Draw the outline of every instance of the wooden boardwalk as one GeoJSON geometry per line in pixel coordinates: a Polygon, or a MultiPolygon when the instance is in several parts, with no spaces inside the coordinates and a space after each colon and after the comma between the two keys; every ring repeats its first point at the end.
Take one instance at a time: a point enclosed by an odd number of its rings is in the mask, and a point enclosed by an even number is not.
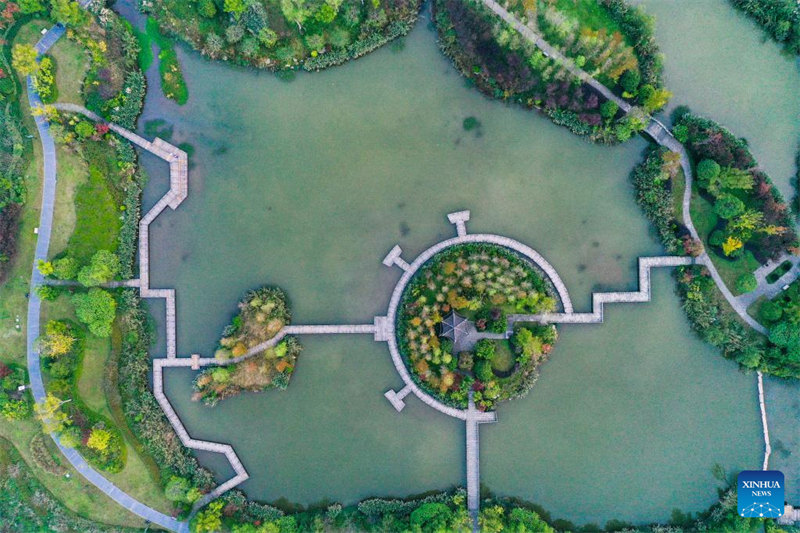
{"type": "Polygon", "coordinates": [[[53,106],[59,111],[80,114],[94,121],[107,124],[110,130],[129,141],[168,163],[169,167],[170,185],[169,191],[143,216],[139,223],[139,244],[138,248],[139,264],[139,285],[141,298],[162,298],[166,300],[166,320],[167,358],[177,358],[176,334],[175,293],[173,289],[154,289],[150,287],[149,278],[150,267],[149,256],[149,225],[168,207],[175,209],[188,197],[188,156],[184,151],[159,138],[151,142],[135,133],[110,122],[105,121],[102,117],[80,105],[65,103],[58,103],[53,106]]]}
{"type": "Polygon", "coordinates": [[[612,303],[642,303],[651,301],[651,268],[673,267],[694,264],[693,258],[684,256],[663,256],[659,257],[640,257],[638,261],[639,271],[639,290],[634,292],[614,292],[592,293],[592,313],[575,313],[513,314],[508,316],[508,334],[512,334],[514,325],[521,322],[555,323],[562,324],[598,324],[604,321],[604,305],[612,303]]]}
{"type": "MultiPolygon", "coordinates": [[[[457,236],[437,243],[425,250],[410,264],[401,258],[402,250],[399,246],[394,246],[382,263],[387,266],[397,266],[403,270],[403,274],[394,289],[390,301],[387,316],[379,318],[383,330],[380,334],[388,343],[394,366],[404,383],[404,388],[401,392],[389,391],[384,395],[398,411],[403,409],[404,405],[403,399],[409,391],[429,406],[446,415],[467,421],[469,410],[446,405],[421,389],[413,379],[407,368],[397,345],[394,326],[402,296],[408,284],[418,270],[433,256],[446,248],[465,243],[480,243],[495,244],[512,250],[531,261],[548,279],[554,288],[560,304],[564,312],[571,313],[573,309],[572,303],[565,285],[555,269],[543,256],[529,246],[507,237],[490,234],[467,234],[465,223],[469,218],[469,211],[461,211],[447,215],[456,228],[457,236]]],[[[495,412],[482,413],[476,416],[481,423],[496,421],[495,412]]],[[[376,338],[380,335],[376,331],[376,338]]]]}
{"type": "MultiPolygon", "coordinates": [[[[50,125],[42,115],[34,117],[41,142],[43,153],[43,182],[42,199],[37,240],[31,277],[31,288],[28,303],[27,338],[27,364],[33,397],[37,404],[45,400],[45,390],[41,372],[40,357],[34,341],[39,337],[41,303],[35,289],[46,282],[36,266],[38,260],[47,260],[52,227],[57,177],[56,153],[53,139],[49,132],[50,125]]],[[[183,533],[189,531],[188,522],[181,522],[145,505],[118,487],[89,465],[76,449],[62,445],[56,434],[52,432],[51,436],[64,456],[80,475],[115,502],[124,508],[158,527],[183,533]]],[[[46,33],[36,46],[37,51],[42,55],[66,32],[64,26],[57,25],[46,33]]],[[[41,108],[43,104],[33,87],[32,80],[28,76],[27,85],[29,104],[32,109],[41,108]]],[[[114,282],[114,285],[134,286],[138,280],[131,280],[127,282],[114,282]]]]}
{"type": "Polygon", "coordinates": [[[201,359],[177,358],[176,311],[175,289],[150,288],[149,225],[167,208],[176,209],[188,196],[188,158],[185,152],[157,137],[153,142],[115,124],[107,122],[98,115],[79,105],[61,103],[53,106],[60,111],[80,114],[95,121],[107,124],[111,131],[163,160],[169,165],[170,189],[139,221],[139,279],[120,282],[113,282],[113,286],[139,287],[140,297],[149,299],[158,298],[166,300],[166,333],[167,357],[153,360],[153,391],[155,397],[182,443],[188,448],[224,454],[236,475],[205,495],[194,505],[199,508],[228,490],[247,480],[249,476],[241,461],[229,444],[192,439],[163,391],[163,367],[186,367],[219,364],[215,359],[201,359]]]}
{"type": "Polygon", "coordinates": [[[481,416],[482,413],[476,409],[472,398],[472,392],[470,390],[468,412],[466,421],[466,461],[467,483],[467,500],[468,510],[473,522],[473,531],[478,531],[478,516],[480,508],[480,463],[479,424],[488,422],[481,416]]]}

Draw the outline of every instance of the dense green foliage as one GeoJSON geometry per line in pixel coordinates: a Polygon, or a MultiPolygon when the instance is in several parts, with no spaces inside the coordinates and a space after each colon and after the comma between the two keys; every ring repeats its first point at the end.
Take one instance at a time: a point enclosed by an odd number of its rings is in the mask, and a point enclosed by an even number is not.
{"type": "Polygon", "coordinates": [[[773,300],[764,303],[761,307],[759,317],[764,325],[769,328],[769,338],[770,344],[767,355],[769,359],[784,362],[792,365],[792,370],[800,375],[800,280],[797,280],[787,289],[778,294],[773,300]]]}
{"type": "MultiPolygon", "coordinates": [[[[610,106],[605,106],[605,98],[592,87],[576,78],[553,58],[548,57],[478,0],[436,0],[433,4],[434,19],[438,30],[440,45],[445,54],[452,58],[459,71],[473,82],[484,93],[492,97],[516,102],[526,107],[539,110],[548,116],[557,124],[566,126],[576,134],[588,136],[593,141],[612,143],[628,140],[633,134],[646,126],[646,118],[642,109],[636,108],[627,114],[621,114],[610,106]]],[[[569,38],[577,37],[578,27],[569,26],[569,38]]]]}
{"type": "Polygon", "coordinates": [[[42,100],[46,104],[51,103],[56,101],[58,97],[58,91],[55,82],[56,68],[54,60],[50,56],[46,56],[41,59],[39,66],[33,79],[33,84],[34,88],[42,100]]]}
{"type": "MultiPolygon", "coordinates": [[[[151,362],[149,350],[154,340],[153,330],[146,310],[135,290],[124,290],[120,299],[119,322],[122,343],[118,366],[118,380],[123,412],[130,428],[147,453],[151,455],[161,470],[161,478],[166,488],[174,476],[186,479],[190,487],[206,493],[214,483],[213,475],[201,467],[190,451],[182,445],[150,389],[150,376],[151,362]]],[[[187,513],[191,506],[188,492],[176,504],[187,513]]]]}
{"type": "Polygon", "coordinates": [[[419,0],[235,0],[199,0],[195,2],[168,0],[163,2],[153,2],[147,6],[163,29],[176,34],[209,57],[275,70],[293,69],[301,66],[308,70],[315,70],[338,64],[365,54],[390,40],[409,31],[416,19],[420,6],[419,0]]]}
{"type": "Polygon", "coordinates": [[[670,151],[665,148],[652,145],[647,150],[644,161],[636,166],[631,173],[631,180],[635,189],[637,201],[644,211],[646,216],[655,226],[661,241],[669,253],[674,253],[684,250],[682,239],[688,237],[688,231],[679,220],[680,214],[676,213],[673,191],[675,181],[680,174],[680,168],[676,161],[676,153],[670,151]]]}
{"type": "Polygon", "coordinates": [[[5,421],[20,420],[25,419],[30,417],[32,413],[32,399],[29,390],[19,391],[19,387],[28,383],[25,369],[16,365],[6,365],[0,361],[0,415],[5,421]]]}
{"type": "Polygon", "coordinates": [[[784,275],[790,270],[792,266],[792,262],[788,261],[784,261],[773,270],[766,276],[766,281],[769,283],[774,283],[784,275]]]}
{"type": "Polygon", "coordinates": [[[783,45],[790,52],[794,54],[800,54],[800,5],[794,0],[730,0],[732,4],[757,21],[772,38],[783,45]]]}
{"type": "Polygon", "coordinates": [[[17,249],[18,221],[22,206],[26,199],[24,175],[29,164],[32,151],[32,145],[22,121],[19,103],[23,89],[15,78],[12,66],[12,53],[10,44],[18,27],[17,22],[20,15],[20,11],[11,11],[8,16],[0,20],[0,36],[5,42],[0,48],[0,133],[0,210],[0,284],[4,281],[17,249]]]}
{"type": "Polygon", "coordinates": [[[470,244],[451,247],[436,255],[416,273],[406,289],[398,315],[397,335],[399,348],[416,381],[427,391],[446,403],[466,407],[469,392],[473,391],[476,406],[481,409],[490,409],[496,402],[524,395],[534,383],[538,374],[536,369],[545,359],[556,339],[554,326],[532,327],[528,330],[533,339],[525,334],[510,346],[506,340],[482,340],[477,343],[474,352],[454,353],[453,341],[441,336],[441,321],[454,310],[473,322],[477,331],[506,332],[506,313],[534,313],[552,311],[556,303],[543,277],[531,264],[509,250],[495,245],[470,244]],[[505,365],[494,362],[499,351],[512,351],[513,355],[505,365]]]}
{"type": "MultiPolygon", "coordinates": [[[[473,529],[466,507],[466,495],[462,488],[451,492],[437,493],[405,499],[370,498],[346,507],[336,503],[317,506],[307,510],[300,507],[284,510],[250,501],[237,491],[229,492],[202,510],[191,524],[193,532],[212,531],[239,533],[289,533],[314,531],[383,532],[467,532],[473,529]]],[[[718,533],[754,533],[764,527],[768,533],[796,533],[796,528],[777,526],[773,521],[738,517],[735,489],[719,490],[719,500],[707,510],[695,515],[675,510],[669,524],[651,524],[639,527],[617,520],[609,520],[604,527],[593,524],[578,526],[566,520],[553,519],[547,511],[538,506],[513,498],[482,498],[478,521],[481,532],[547,533],[568,532],[683,533],[709,532],[718,533]]]]}
{"type": "Polygon", "coordinates": [[[249,355],[247,359],[230,365],[210,368],[200,373],[194,381],[195,399],[201,399],[208,405],[215,405],[218,401],[243,391],[257,392],[272,388],[285,389],[288,385],[302,347],[295,338],[287,337],[274,346],[253,353],[262,344],[275,337],[290,320],[290,313],[285,295],[279,288],[262,287],[248,292],[238,305],[239,312],[225,329],[214,357],[222,361],[249,355]]]}
{"type": "Polygon", "coordinates": [[[62,443],[66,446],[77,448],[81,455],[97,468],[111,472],[118,472],[124,467],[126,451],[120,432],[113,423],[86,406],[78,392],[77,385],[85,353],[85,331],[76,324],[64,321],[49,321],[45,328],[45,334],[36,341],[37,346],[42,353],[48,394],[52,394],[57,399],[63,398],[63,402],[54,404],[49,413],[58,412],[61,421],[55,429],[60,435],[62,443]]]}
{"type": "Polygon", "coordinates": [[[798,240],[789,208],[766,174],[760,170],[745,141],[736,137],[717,123],[691,114],[683,114],[676,126],[685,140],[685,145],[697,171],[697,186],[702,197],[713,206],[717,221],[707,234],[700,234],[707,247],[716,252],[715,259],[719,261],[734,260],[749,250],[760,263],[777,257],[783,252],[798,248],[798,240]]]}
{"type": "Polygon", "coordinates": [[[75,294],[72,299],[78,319],[88,326],[89,331],[93,334],[99,337],[109,337],[111,334],[111,326],[115,318],[116,302],[110,293],[102,289],[94,287],[88,290],[88,292],[75,294]]]}
{"type": "MultiPolygon", "coordinates": [[[[681,267],[678,271],[678,291],[683,301],[683,307],[695,331],[707,342],[721,349],[724,356],[735,361],[746,368],[759,370],[780,377],[800,377],[800,346],[791,335],[783,336],[784,332],[800,330],[797,325],[797,316],[791,314],[783,317],[782,312],[776,316],[768,314],[773,304],[763,304],[761,320],[766,316],[775,318],[764,325],[770,326],[770,340],[765,339],[750,328],[742,323],[722,298],[710,276],[699,266],[681,267]]],[[[797,305],[789,302],[787,306],[797,305]]]]}
{"type": "MultiPolygon", "coordinates": [[[[79,271],[77,277],[79,282],[86,287],[91,287],[110,282],[116,275],[119,270],[120,265],[119,258],[114,254],[107,250],[99,250],[92,257],[90,263],[79,271]]],[[[70,258],[64,258],[69,260],[70,258]]]]}
{"type": "Polygon", "coordinates": [[[557,47],[580,67],[619,95],[652,111],[661,109],[672,95],[661,87],[662,59],[654,38],[654,20],[640,8],[629,5],[623,0],[538,0],[534,2],[518,0],[510,6],[519,16],[534,19],[538,29],[548,43],[557,47]]]}

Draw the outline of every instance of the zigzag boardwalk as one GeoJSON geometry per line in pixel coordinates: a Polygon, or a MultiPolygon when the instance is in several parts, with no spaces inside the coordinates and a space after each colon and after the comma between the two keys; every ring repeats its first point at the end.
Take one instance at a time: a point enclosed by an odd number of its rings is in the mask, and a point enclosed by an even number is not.
{"type": "MultiPolygon", "coordinates": [[[[57,176],[56,156],[54,142],[49,132],[49,125],[43,116],[36,116],[35,120],[43,149],[44,165],[43,193],[38,235],[31,278],[31,288],[28,306],[27,333],[27,364],[34,400],[39,403],[45,400],[45,391],[41,372],[40,357],[34,343],[40,332],[40,301],[35,289],[45,281],[35,265],[38,261],[47,259],[50,238],[51,234],[57,176]]],[[[62,445],[55,434],[50,434],[61,452],[76,470],[91,483],[121,506],[150,522],[168,530],[183,532],[188,530],[188,524],[163,514],[141,503],[117,487],[90,466],[76,450],[62,445]]],[[[65,27],[58,25],[45,34],[36,46],[38,53],[43,54],[65,33],[65,27]]],[[[28,77],[27,84],[29,104],[32,109],[42,108],[43,104],[33,88],[32,80],[28,77]]]]}

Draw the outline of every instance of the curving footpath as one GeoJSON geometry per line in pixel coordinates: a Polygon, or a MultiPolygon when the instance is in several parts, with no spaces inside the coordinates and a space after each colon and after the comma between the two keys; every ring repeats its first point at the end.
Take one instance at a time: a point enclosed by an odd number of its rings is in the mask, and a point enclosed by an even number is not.
{"type": "MultiPolygon", "coordinates": [[[[590,76],[557,49],[548,43],[539,35],[494,0],[478,0],[501,18],[546,54],[558,60],[569,72],[590,85],[610,100],[614,101],[626,113],[632,109],[631,105],[615,95],[604,85],[590,76]]],[[[663,123],[651,116],[645,131],[656,143],[680,155],[680,162],[685,178],[684,195],[682,201],[682,214],[683,220],[693,239],[702,242],[691,218],[691,201],[693,177],[691,162],[684,146],[677,140],[663,123]]],[[[748,298],[735,297],[729,289],[720,275],[707,252],[703,250],[701,254],[695,258],[694,263],[703,265],[707,270],[725,299],[740,318],[752,328],[762,334],[768,334],[767,329],[747,313],[749,302],[748,298]]],[[[764,466],[766,470],[771,450],[763,391],[763,381],[759,370],[758,375],[759,400],[765,444],[764,466]]],[[[762,286],[766,280],[759,280],[759,290],[766,295],[770,291],[762,286]]],[[[600,316],[602,320],[602,306],[600,316]]]]}
{"type": "MultiPolygon", "coordinates": [[[[574,76],[590,85],[608,99],[613,101],[627,114],[633,107],[627,101],[617,96],[605,86],[582,69],[528,26],[494,0],[478,0],[551,58],[555,59],[574,76]]],[[[692,171],[690,161],[684,147],[661,122],[651,116],[645,132],[658,144],[680,154],[682,167],[686,182],[682,210],[684,222],[694,239],[700,239],[691,219],[690,206],[692,187],[692,171]]],[[[706,267],[715,283],[727,301],[744,322],[760,333],[765,334],[767,330],[747,313],[747,307],[735,297],[725,284],[708,254],[704,252],[696,258],[695,262],[706,267]]]]}
{"type": "MultiPolygon", "coordinates": [[[[39,354],[33,344],[40,334],[40,314],[41,302],[35,291],[44,281],[36,266],[37,260],[46,260],[51,236],[57,177],[57,166],[54,140],[49,132],[49,124],[43,116],[34,116],[42,145],[43,159],[43,182],[42,201],[37,241],[31,277],[27,322],[27,364],[34,400],[38,403],[44,401],[46,394],[42,378],[39,354]]],[[[117,487],[92,468],[75,449],[63,446],[55,433],[50,433],[53,439],[62,453],[76,470],[86,479],[118,504],[146,520],[166,529],[181,532],[188,532],[188,523],[178,521],[143,504],[117,487]]],[[[65,27],[57,25],[43,36],[36,46],[37,53],[44,54],[65,33],[65,27]]],[[[27,87],[29,104],[32,109],[42,108],[43,104],[33,87],[32,79],[28,76],[27,87]]]]}

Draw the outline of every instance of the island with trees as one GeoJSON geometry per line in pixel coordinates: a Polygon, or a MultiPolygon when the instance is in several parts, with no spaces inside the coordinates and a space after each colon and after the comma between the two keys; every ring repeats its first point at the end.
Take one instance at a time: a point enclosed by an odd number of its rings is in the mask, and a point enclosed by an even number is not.
{"type": "Polygon", "coordinates": [[[513,313],[540,313],[555,310],[556,301],[544,277],[530,263],[513,252],[497,245],[481,244],[463,244],[451,247],[437,254],[417,272],[405,291],[398,317],[397,331],[399,348],[416,381],[428,392],[448,404],[466,408],[469,393],[473,392],[475,404],[481,410],[491,409],[496,403],[526,394],[538,376],[537,369],[553,348],[557,337],[555,325],[526,325],[517,327],[510,339],[506,338],[507,315],[513,313]]]}
{"type": "Polygon", "coordinates": [[[289,322],[291,316],[285,294],[279,288],[263,287],[248,292],[238,305],[239,312],[225,329],[214,357],[222,362],[240,358],[245,359],[227,366],[220,366],[201,372],[194,381],[195,399],[201,400],[207,405],[213,406],[219,401],[243,391],[258,392],[270,388],[285,389],[288,385],[302,347],[294,337],[285,337],[273,346],[261,348],[263,344],[276,337],[289,322]]]}

